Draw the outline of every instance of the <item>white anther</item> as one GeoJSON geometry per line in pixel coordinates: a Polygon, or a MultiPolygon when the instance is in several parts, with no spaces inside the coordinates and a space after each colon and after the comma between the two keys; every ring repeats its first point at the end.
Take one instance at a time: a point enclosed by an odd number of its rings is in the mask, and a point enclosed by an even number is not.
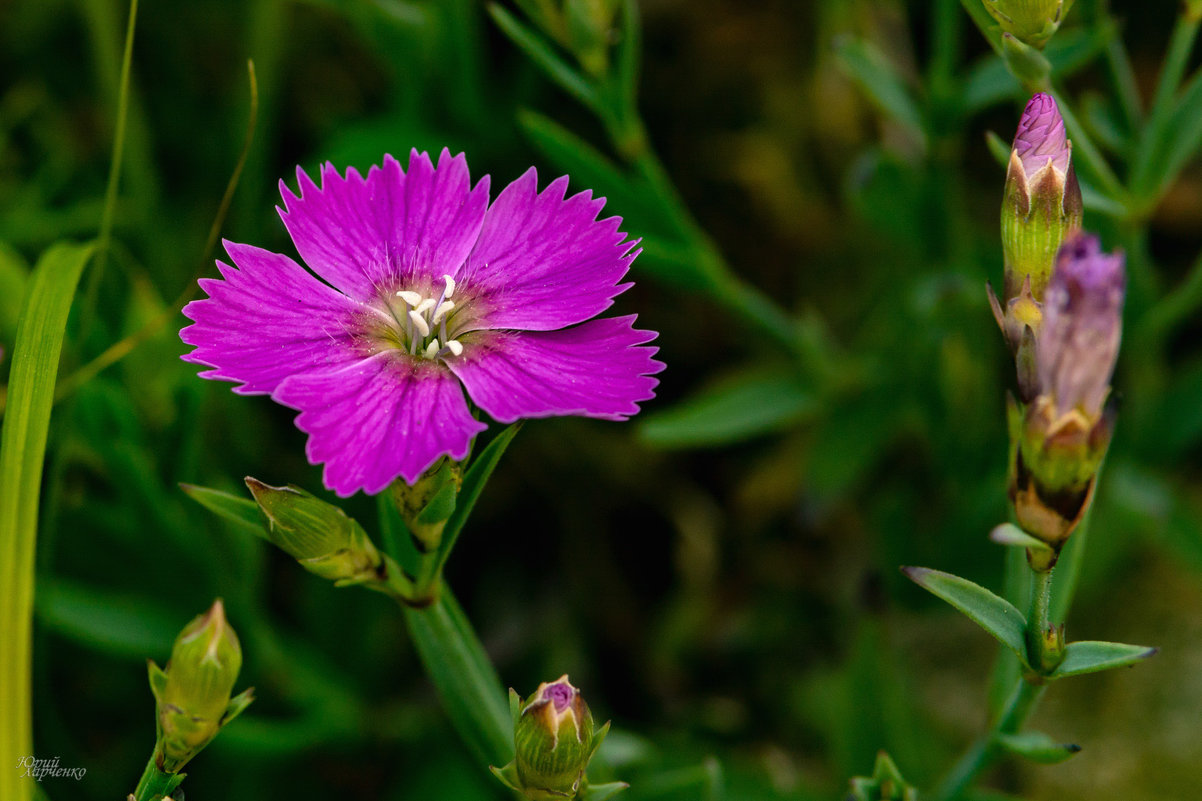
{"type": "Polygon", "coordinates": [[[432,317],[432,322],[437,324],[442,317],[453,309],[455,305],[453,301],[447,300],[438,306],[432,317]]]}
{"type": "Polygon", "coordinates": [[[444,274],[445,288],[443,295],[445,299],[451,298],[456,287],[456,281],[449,275],[444,274]]]}
{"type": "Polygon", "coordinates": [[[422,314],[434,306],[436,301],[432,298],[427,298],[420,301],[414,309],[417,313],[422,314]]]}
{"type": "Polygon", "coordinates": [[[462,354],[464,349],[462,344],[458,341],[453,339],[448,341],[444,344],[451,352],[453,355],[458,356],[462,354]]]}
{"type": "Polygon", "coordinates": [[[428,336],[430,332],[430,326],[422,315],[417,310],[411,310],[408,314],[409,319],[420,333],[422,338],[428,336]]]}
{"type": "Polygon", "coordinates": [[[440,349],[439,342],[436,337],[426,348],[424,352],[425,359],[433,359],[437,354],[440,349]]]}
{"type": "Polygon", "coordinates": [[[418,293],[414,291],[396,291],[396,296],[402,299],[409,306],[416,306],[422,301],[422,296],[418,293]]]}

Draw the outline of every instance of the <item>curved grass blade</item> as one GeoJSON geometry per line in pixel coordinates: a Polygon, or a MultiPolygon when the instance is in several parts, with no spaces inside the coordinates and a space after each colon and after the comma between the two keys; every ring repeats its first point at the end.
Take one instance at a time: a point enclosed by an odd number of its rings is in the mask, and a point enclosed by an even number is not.
{"type": "MultiPolygon", "coordinates": [[[[12,357],[7,403],[0,443],[0,640],[6,653],[0,661],[0,763],[13,765],[31,753],[31,635],[34,581],[34,559],[42,472],[55,385],[68,315],[83,270],[95,246],[61,243],[49,247],[34,269],[20,319],[12,357]]],[[[0,771],[0,798],[26,801],[31,797],[32,785],[15,770],[0,771]]]]}

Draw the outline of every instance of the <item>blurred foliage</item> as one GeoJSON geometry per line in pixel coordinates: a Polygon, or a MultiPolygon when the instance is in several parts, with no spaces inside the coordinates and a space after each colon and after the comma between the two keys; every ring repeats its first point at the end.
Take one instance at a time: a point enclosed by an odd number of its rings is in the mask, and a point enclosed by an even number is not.
{"type": "MultiPolygon", "coordinates": [[[[984,636],[902,579],[897,564],[928,564],[1000,587],[1002,553],[985,536],[1006,515],[1004,393],[1012,378],[982,288],[1001,274],[997,221],[1003,174],[985,135],[1008,141],[1027,95],[956,1],[643,0],[642,41],[610,43],[633,62],[606,63],[597,41],[562,28],[562,42],[585,41],[586,59],[556,49],[558,79],[522,52],[520,31],[538,30],[517,4],[496,12],[473,0],[206,0],[141,8],[113,250],[94,294],[92,320],[72,319],[62,369],[66,376],[163,313],[203,273],[202,248],[248,125],[247,58],[255,60],[260,98],[257,133],[223,236],[291,253],[275,210],[277,180],[326,161],[365,168],[386,154],[449,146],[501,186],[535,163],[543,181],[568,170],[575,189],[596,188],[645,247],[617,309],[656,330],[668,370],[646,415],[625,426],[576,420],[538,421],[517,437],[467,525],[447,574],[507,683],[520,688],[568,672],[614,729],[601,755],[635,800],[833,798],[885,748],[912,782],[924,787],[982,724],[990,645],[984,636]],[[617,94],[588,94],[610,70],[620,71],[617,94]]],[[[142,661],[166,658],[176,630],[219,595],[240,635],[258,702],[190,766],[189,798],[493,799],[502,792],[452,735],[394,609],[383,597],[334,589],[183,495],[181,481],[237,491],[244,475],[321,489],[288,410],[199,379],[179,357],[179,315],[123,359],[60,400],[52,423],[38,552],[35,651],[35,752],[89,770],[83,782],[46,781],[51,798],[118,799],[130,790],[153,743],[153,705],[142,661]]],[[[1202,135],[1202,81],[1186,48],[1179,107],[1158,117],[1154,99],[1176,4],[1081,0],[1045,52],[1083,132],[1118,176],[1082,163],[1087,225],[1127,252],[1131,274],[1125,346],[1116,381],[1124,405],[1093,515],[1073,637],[1158,642],[1164,664],[1087,680],[1037,717],[1038,726],[1086,747],[1065,767],[999,770],[994,785],[1033,798],[1188,798],[1200,781],[1197,608],[1202,576],[1202,356],[1195,313],[1202,302],[1202,173],[1193,154],[1202,135]]],[[[109,168],[126,6],[116,0],[45,0],[0,5],[0,381],[4,378],[28,268],[51,242],[95,236],[109,168]]],[[[376,504],[360,496],[346,510],[368,526],[376,504]]]]}

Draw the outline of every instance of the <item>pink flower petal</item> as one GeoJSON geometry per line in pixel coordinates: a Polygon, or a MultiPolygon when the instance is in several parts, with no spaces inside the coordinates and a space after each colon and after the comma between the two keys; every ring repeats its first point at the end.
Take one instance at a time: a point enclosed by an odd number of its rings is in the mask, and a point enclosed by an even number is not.
{"type": "Polygon", "coordinates": [[[196,347],[183,359],[213,368],[200,374],[205,377],[241,383],[234,391],[243,394],[271,393],[283,379],[299,371],[336,368],[358,357],[353,339],[356,318],[366,313],[365,308],[317,280],[289,257],[253,247],[226,242],[226,250],[239,269],[218,262],[223,279],[201,279],[200,284],[210,298],[190,302],[182,312],[195,322],[181,331],[181,340],[196,347]]]}
{"type": "Polygon", "coordinates": [[[435,362],[418,362],[395,352],[384,352],[334,371],[298,374],[284,381],[273,394],[273,399],[300,411],[295,424],[309,435],[306,453],[311,464],[324,464],[323,483],[344,498],[361,489],[370,495],[380,492],[399,476],[411,484],[444,453],[457,461],[466,457],[472,438],[487,427],[470,415],[461,387],[453,375],[435,362]]]}
{"type": "Polygon", "coordinates": [[[605,202],[586,191],[565,199],[567,176],[554,181],[541,193],[537,192],[537,172],[532,168],[504,189],[487,211],[477,245],[456,278],[472,302],[476,328],[509,328],[527,330],[551,330],[588,320],[612,305],[612,299],[631,285],[619,283],[637,254],[629,252],[634,245],[619,229],[620,218],[596,219],[605,202]]]}
{"type": "Polygon", "coordinates": [[[652,398],[659,380],[650,376],[663,370],[664,364],[652,358],[659,348],[640,346],[656,337],[654,332],[633,329],[634,316],[594,320],[569,329],[549,332],[495,331],[479,332],[464,337],[464,355],[448,359],[448,366],[463,382],[472,400],[499,422],[511,422],[519,418],[558,415],[579,415],[620,420],[639,412],[638,402],[652,398]]]}
{"type": "Polygon", "coordinates": [[[441,281],[443,274],[455,275],[471,251],[483,223],[489,193],[487,176],[472,189],[466,160],[462,154],[454,157],[444,148],[435,167],[426,153],[411,152],[407,175],[396,160],[386,155],[382,167],[372,166],[365,180],[353,167],[343,177],[330,163],[322,166],[320,188],[298,167],[299,198],[281,181],[280,187],[286,210],[280,213],[302,259],[315,273],[353,298],[367,300],[380,294],[441,281]]]}

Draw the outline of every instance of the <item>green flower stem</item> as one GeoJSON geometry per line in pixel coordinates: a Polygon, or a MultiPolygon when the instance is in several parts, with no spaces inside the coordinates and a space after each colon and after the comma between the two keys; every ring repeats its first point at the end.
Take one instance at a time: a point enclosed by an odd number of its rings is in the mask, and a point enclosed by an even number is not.
{"type": "Polygon", "coordinates": [[[484,648],[445,582],[429,606],[417,608],[402,603],[402,608],[414,643],[427,674],[436,688],[453,727],[483,765],[503,766],[513,759],[513,728],[504,687],[484,648]]]}
{"type": "Polygon", "coordinates": [[[158,755],[157,750],[151,756],[133,794],[134,801],[150,801],[166,796],[171,793],[177,788],[184,778],[183,774],[170,774],[159,770],[157,762],[158,755]]]}
{"type": "Polygon", "coordinates": [[[1045,670],[1056,658],[1048,653],[1044,633],[1049,625],[1049,614],[1051,595],[1052,569],[1044,571],[1032,570],[1032,581],[1031,602],[1027,628],[1028,649],[1031,665],[1037,670],[1045,670]]]}
{"type": "Polygon", "coordinates": [[[993,764],[999,754],[997,742],[999,735],[1016,733],[1020,729],[1032,712],[1046,689],[1046,684],[1036,684],[1021,678],[1014,688],[1002,712],[991,729],[974,743],[956,764],[933,795],[934,801],[955,801],[961,798],[980,773],[993,764]]]}

